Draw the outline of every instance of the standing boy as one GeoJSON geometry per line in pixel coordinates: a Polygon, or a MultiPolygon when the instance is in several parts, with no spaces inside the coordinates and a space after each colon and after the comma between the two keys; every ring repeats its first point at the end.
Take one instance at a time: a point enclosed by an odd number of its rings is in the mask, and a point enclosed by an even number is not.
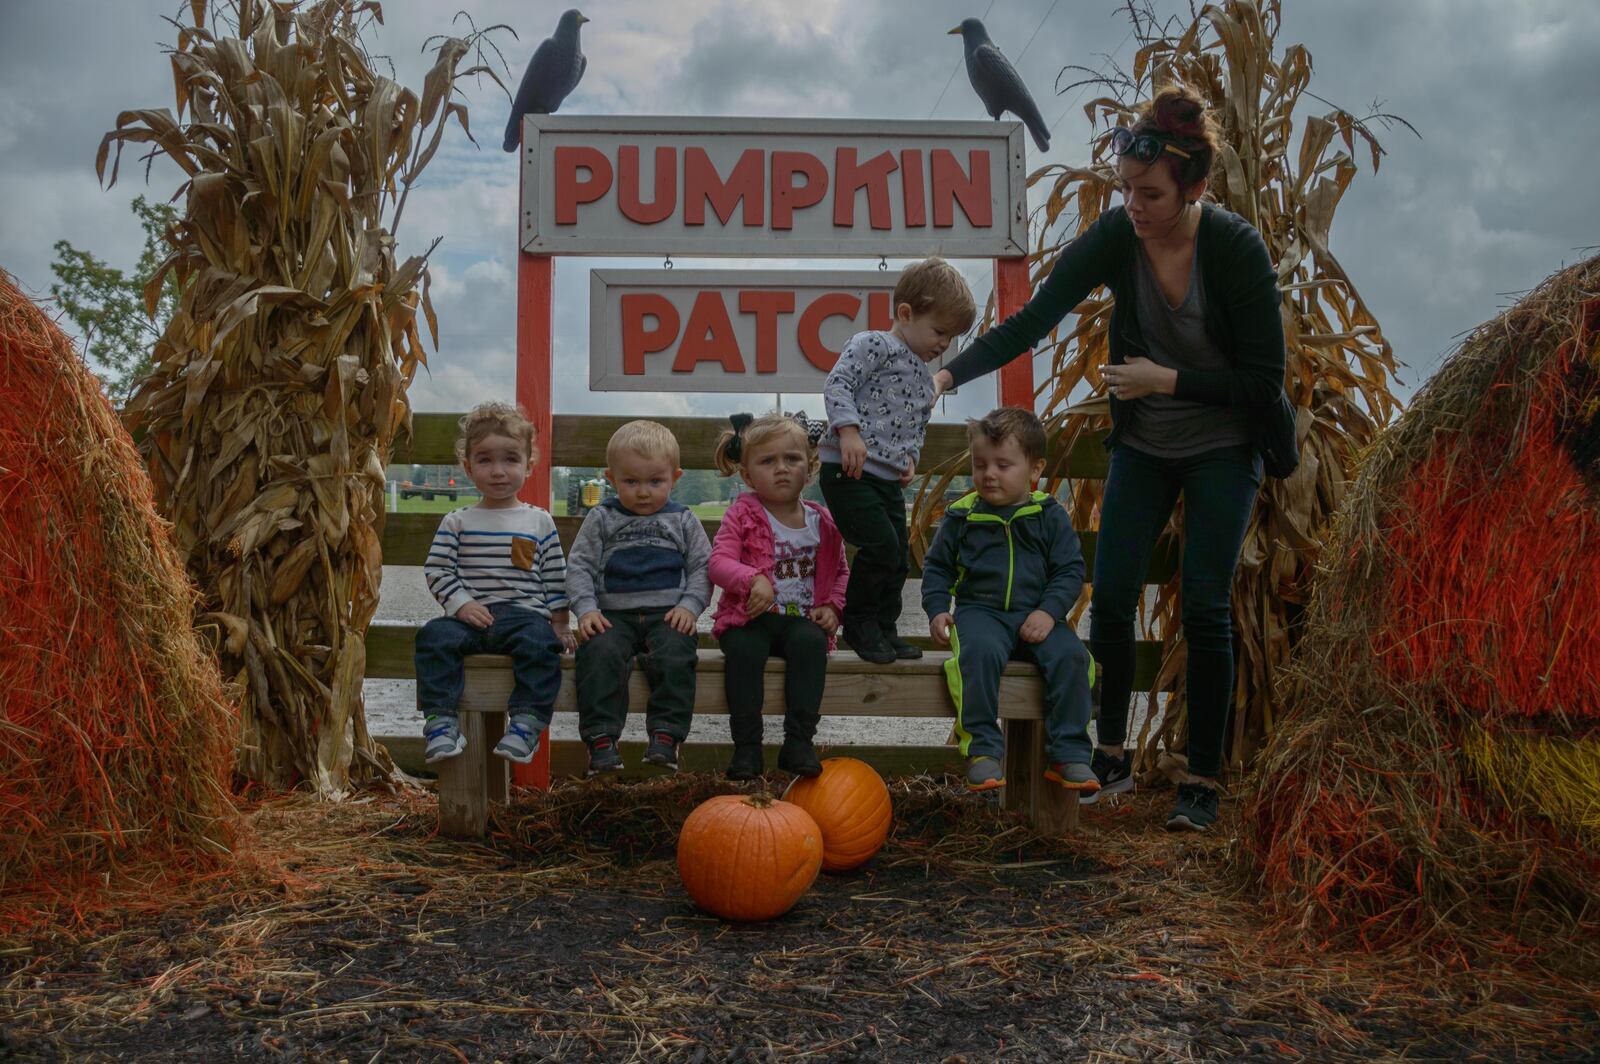
{"type": "Polygon", "coordinates": [[[425,761],[434,763],[460,754],[466,748],[456,715],[465,680],[464,657],[473,654],[506,654],[512,658],[514,685],[508,704],[507,730],[493,752],[518,764],[531,761],[549,724],[560,683],[560,653],[574,649],[568,618],[563,551],[550,513],[517,499],[536,457],[533,426],[520,409],[503,403],[484,403],[462,418],[456,454],[482,498],[477,504],[446,514],[436,533],[423,569],[428,586],[447,614],[423,625],[415,644],[418,703],[424,718],[425,761]]]}
{"type": "Polygon", "coordinates": [[[830,426],[819,445],[821,490],[844,541],[857,548],[850,570],[842,629],[843,639],[862,659],[879,664],[920,657],[921,650],[900,638],[896,629],[910,562],[904,492],[914,475],[934,397],[933,379],[926,363],[939,357],[954,338],[970,328],[977,314],[973,297],[960,272],[940,258],[929,258],[904,269],[892,294],[895,318],[891,330],[858,333],[847,344],[827,379],[823,393],[830,426]]]}
{"type": "Polygon", "coordinates": [[[1081,591],[1085,569],[1078,538],[1067,514],[1052,496],[1031,488],[1044,469],[1046,436],[1038,417],[1022,408],[1000,408],[969,424],[974,491],[950,505],[924,563],[922,595],[934,643],[953,647],[944,669],[956,709],[961,753],[969,758],[966,787],[976,791],[1002,787],[1004,743],[997,717],[1000,676],[1013,655],[1038,664],[1044,680],[1047,753],[1046,779],[1068,789],[1095,792],[1100,784],[1090,767],[1092,745],[1087,732],[1091,713],[1092,658],[1065,620],[1081,591]]]}
{"type": "Polygon", "coordinates": [[[624,768],[617,744],[628,710],[628,675],[636,655],[646,652],[645,669],[652,690],[645,714],[649,741],[643,760],[672,772],[678,769],[678,750],[689,731],[693,711],[697,658],[696,619],[709,603],[709,540],[697,516],[669,496],[682,473],[678,443],[669,430],[653,421],[636,420],[619,427],[608,443],[606,476],[617,493],[585,516],[568,561],[566,588],[583,641],[577,652],[577,686],[580,734],[589,748],[588,776],[624,768]]]}

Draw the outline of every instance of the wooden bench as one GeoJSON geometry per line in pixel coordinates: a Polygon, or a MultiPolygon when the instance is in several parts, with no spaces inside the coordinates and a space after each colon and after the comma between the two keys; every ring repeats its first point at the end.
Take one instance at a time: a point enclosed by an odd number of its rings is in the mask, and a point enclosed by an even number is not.
{"type": "MultiPolygon", "coordinates": [[[[508,659],[496,655],[468,658],[467,684],[461,708],[469,753],[439,764],[441,826],[451,834],[476,835],[483,832],[490,801],[503,801],[508,791],[506,762],[488,754],[504,729],[504,710],[511,683],[508,659]]],[[[934,650],[924,636],[910,640],[925,648],[924,659],[881,666],[864,662],[848,651],[832,655],[823,706],[824,716],[955,717],[942,669],[949,652],[934,650]]],[[[1013,662],[1002,679],[1001,716],[1007,744],[1005,808],[1024,810],[1035,825],[1050,832],[1069,829],[1076,821],[1077,797],[1042,780],[1044,754],[1040,678],[1034,666],[1013,662]]],[[[628,416],[556,416],[550,447],[552,464],[561,467],[603,467],[606,441],[628,416]]],[[[367,677],[413,678],[415,625],[373,624],[367,633],[367,677]]],[[[386,565],[422,565],[439,520],[439,513],[388,514],[382,538],[386,565]]],[[[950,746],[845,748],[885,773],[958,768],[956,750],[950,746]]],[[[452,464],[457,414],[417,414],[411,451],[395,455],[395,463],[452,464]]],[[[713,446],[725,422],[710,418],[659,418],[678,437],[684,468],[710,468],[713,446]]],[[[721,656],[708,637],[702,636],[695,714],[726,715],[721,656]]],[[[936,424],[929,427],[922,465],[929,470],[966,450],[965,426],[936,424]]],[[[1062,461],[1064,474],[1074,479],[1103,478],[1107,459],[1097,440],[1083,440],[1062,461]]],[[[552,743],[552,774],[580,775],[587,758],[581,742],[552,743]]],[[[685,743],[682,759],[687,768],[720,768],[728,755],[726,745],[685,743]]],[[[1160,643],[1143,640],[1137,650],[1136,689],[1148,689],[1159,666],[1160,643]]],[[[783,662],[774,658],[766,672],[765,714],[783,715],[783,662]]],[[[1153,560],[1147,582],[1164,582],[1176,568],[1176,551],[1167,543],[1153,560]]],[[[556,712],[576,711],[571,658],[563,658],[565,672],[556,712]]],[[[639,669],[633,670],[629,708],[642,712],[648,689],[639,669]]],[[[563,544],[569,547],[582,519],[557,516],[556,521],[563,544]]],[[[1093,532],[1079,531],[1090,570],[1096,542],[1093,532]]],[[[718,521],[707,520],[707,533],[714,537],[718,521]]],[[[410,743],[420,755],[420,740],[410,743]]]]}

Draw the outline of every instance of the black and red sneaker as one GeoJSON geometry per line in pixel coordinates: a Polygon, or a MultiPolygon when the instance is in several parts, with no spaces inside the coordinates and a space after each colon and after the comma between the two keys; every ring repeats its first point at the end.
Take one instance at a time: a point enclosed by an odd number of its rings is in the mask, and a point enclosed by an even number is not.
{"type": "Polygon", "coordinates": [[[643,757],[644,762],[664,769],[675,773],[679,767],[678,753],[680,741],[669,733],[658,731],[652,734],[643,757]]]}
{"type": "Polygon", "coordinates": [[[586,777],[590,778],[603,773],[621,772],[625,766],[617,746],[616,738],[611,736],[599,736],[586,741],[589,757],[586,777]]]}

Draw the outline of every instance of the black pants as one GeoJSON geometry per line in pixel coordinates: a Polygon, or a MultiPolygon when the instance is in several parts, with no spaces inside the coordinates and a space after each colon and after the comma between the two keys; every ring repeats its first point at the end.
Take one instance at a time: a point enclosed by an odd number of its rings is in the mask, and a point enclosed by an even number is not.
{"type": "Polygon", "coordinates": [[[819,487],[844,541],[857,549],[850,570],[842,621],[852,631],[874,623],[886,634],[894,634],[902,606],[902,595],[909,571],[909,550],[904,494],[900,483],[865,474],[858,479],[850,478],[837,463],[822,463],[819,487]]]}
{"type": "Polygon", "coordinates": [[[724,632],[719,641],[726,658],[725,671],[726,697],[729,708],[731,737],[736,745],[750,745],[762,742],[762,713],[764,706],[764,672],[767,660],[774,653],[786,660],[784,736],[812,740],[817,728],[825,682],[829,639],[820,627],[806,617],[768,613],[724,632]]]}
{"type": "Polygon", "coordinates": [[[603,615],[613,627],[581,644],[577,650],[576,675],[580,737],[587,741],[603,736],[618,737],[628,716],[628,677],[637,654],[646,653],[642,665],[652,690],[646,709],[646,732],[664,731],[680,742],[687,737],[691,724],[696,687],[697,637],[675,631],[665,620],[666,610],[603,610],[603,615]]]}
{"type": "Polygon", "coordinates": [[[1135,663],[1135,614],[1153,548],[1181,492],[1185,506],[1185,531],[1181,573],[1182,625],[1187,646],[1188,746],[1189,772],[1206,777],[1218,776],[1233,692],[1231,590],[1234,573],[1263,473],[1260,458],[1249,445],[1220,448],[1182,459],[1161,459],[1124,444],[1113,449],[1105,487],[1093,577],[1090,648],[1102,671],[1102,707],[1097,729],[1100,743],[1115,746],[1125,742],[1135,663]]]}

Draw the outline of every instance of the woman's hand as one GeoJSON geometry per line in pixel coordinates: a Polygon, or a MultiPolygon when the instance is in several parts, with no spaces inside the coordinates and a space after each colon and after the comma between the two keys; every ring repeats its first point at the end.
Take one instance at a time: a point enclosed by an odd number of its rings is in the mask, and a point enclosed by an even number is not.
{"type": "Polygon", "coordinates": [[[1108,365],[1103,368],[1102,375],[1112,396],[1125,401],[1135,400],[1153,394],[1174,395],[1177,377],[1177,371],[1141,357],[1134,357],[1119,365],[1108,365]]]}
{"type": "Polygon", "coordinates": [[[934,393],[930,406],[935,405],[944,394],[954,389],[953,375],[946,369],[941,369],[933,375],[934,393]]]}

